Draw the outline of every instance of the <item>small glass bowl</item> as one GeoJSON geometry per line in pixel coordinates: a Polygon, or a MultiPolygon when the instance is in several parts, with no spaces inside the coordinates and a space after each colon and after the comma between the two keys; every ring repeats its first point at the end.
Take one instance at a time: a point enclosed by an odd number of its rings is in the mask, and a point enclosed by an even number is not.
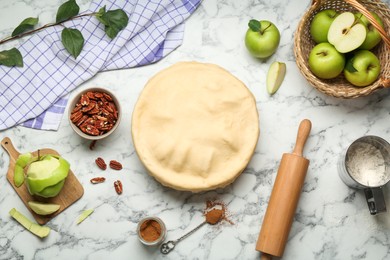
{"type": "Polygon", "coordinates": [[[164,223],[161,219],[157,217],[151,216],[152,217],[147,217],[140,220],[137,227],[137,232],[139,240],[145,245],[150,246],[155,246],[160,244],[165,240],[167,231],[166,232],[166,227],[164,223]],[[142,237],[141,232],[141,227],[144,222],[149,220],[153,220],[157,222],[160,226],[161,228],[161,233],[158,239],[157,239],[153,241],[147,241],[142,237]]]}

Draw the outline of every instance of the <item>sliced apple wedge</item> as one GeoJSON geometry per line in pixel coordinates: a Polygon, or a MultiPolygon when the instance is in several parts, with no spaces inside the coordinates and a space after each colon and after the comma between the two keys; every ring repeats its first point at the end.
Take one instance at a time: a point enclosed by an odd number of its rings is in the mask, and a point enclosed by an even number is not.
{"type": "Polygon", "coordinates": [[[286,71],[286,63],[276,61],[271,64],[267,74],[266,82],[267,90],[270,95],[273,95],[278,90],[284,79],[286,71]]]}
{"type": "Polygon", "coordinates": [[[60,206],[60,205],[52,203],[45,203],[34,201],[29,201],[28,204],[29,206],[36,214],[41,215],[49,215],[59,210],[60,206]]]}
{"type": "Polygon", "coordinates": [[[349,12],[344,12],[335,18],[330,27],[328,33],[328,42],[334,46],[338,52],[342,53],[346,53],[356,49],[362,45],[365,40],[367,32],[366,31],[366,27],[358,21],[353,13],[349,12]]]}

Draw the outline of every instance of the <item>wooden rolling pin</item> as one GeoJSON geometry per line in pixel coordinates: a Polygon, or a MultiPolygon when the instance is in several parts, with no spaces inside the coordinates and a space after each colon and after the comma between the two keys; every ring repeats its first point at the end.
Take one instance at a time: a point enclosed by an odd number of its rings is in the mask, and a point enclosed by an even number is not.
{"type": "Polygon", "coordinates": [[[309,160],[303,157],[303,149],[311,129],[311,122],[305,118],[300,124],[298,131],[295,147],[292,153],[288,154],[283,154],[275,181],[266,212],[263,221],[260,233],[257,241],[256,250],[262,252],[261,256],[261,260],[272,259],[272,256],[278,257],[282,257],[291,227],[302,188],[309,164],[309,160]]]}

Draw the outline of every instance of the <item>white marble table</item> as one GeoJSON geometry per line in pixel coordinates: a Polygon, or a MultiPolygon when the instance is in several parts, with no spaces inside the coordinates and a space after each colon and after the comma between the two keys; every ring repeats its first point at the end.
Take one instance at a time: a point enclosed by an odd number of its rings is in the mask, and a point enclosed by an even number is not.
{"type": "MultiPolygon", "coordinates": [[[[282,153],[291,151],[296,137],[296,130],[300,121],[305,118],[311,119],[313,127],[305,149],[305,155],[311,162],[283,259],[390,259],[390,211],[374,217],[369,214],[363,192],[347,188],[337,175],[337,165],[340,154],[352,141],[364,135],[378,135],[390,141],[389,109],[390,105],[389,90],[382,90],[368,97],[355,100],[341,100],[324,95],[311,87],[301,75],[295,63],[293,52],[293,34],[300,18],[310,4],[310,0],[302,1],[247,1],[205,0],[194,14],[187,20],[184,41],[181,47],[158,63],[140,68],[102,73],[80,86],[78,90],[93,86],[101,86],[109,88],[119,96],[124,110],[122,122],[115,134],[106,140],[98,143],[93,151],[88,149],[89,142],[82,140],[74,134],[65,116],[58,131],[39,131],[17,126],[0,133],[1,139],[6,136],[10,137],[19,151],[31,151],[44,147],[54,148],[70,161],[73,170],[84,187],[85,192],[82,198],[47,224],[53,230],[47,239],[41,240],[25,230],[7,214],[13,206],[32,219],[32,217],[6,179],[9,157],[3,149],[0,153],[0,259],[258,259],[260,254],[254,249],[282,153]],[[243,81],[255,96],[259,113],[261,131],[255,154],[247,168],[233,184],[223,189],[197,194],[176,191],[162,186],[146,173],[135,153],[130,132],[133,107],[144,85],[152,75],[174,63],[189,60],[214,63],[225,68],[243,81]],[[207,199],[216,197],[225,202],[228,206],[234,225],[205,226],[182,242],[167,256],[163,256],[158,249],[145,248],[137,239],[136,226],[142,217],[153,215],[159,216],[166,223],[168,230],[168,240],[177,238],[203,220],[202,213],[207,199]],[[260,61],[251,57],[245,49],[244,36],[250,18],[273,20],[282,33],[281,42],[276,54],[266,61],[260,61]],[[99,156],[108,159],[116,159],[125,165],[121,172],[105,172],[108,183],[120,178],[125,190],[120,197],[114,191],[111,185],[92,186],[88,181],[98,173],[93,161],[99,156]],[[279,91],[270,98],[265,88],[265,76],[270,63],[275,60],[284,61],[287,65],[287,75],[279,91]],[[96,211],[82,224],[76,226],[75,221],[80,212],[92,207],[96,211]]],[[[42,22],[51,21],[61,1],[11,1],[0,0],[0,20],[1,38],[9,34],[21,19],[38,13],[42,22]]],[[[89,6],[89,0],[78,1],[83,11],[89,6]]],[[[385,187],[385,197],[390,206],[390,192],[385,187]]]]}

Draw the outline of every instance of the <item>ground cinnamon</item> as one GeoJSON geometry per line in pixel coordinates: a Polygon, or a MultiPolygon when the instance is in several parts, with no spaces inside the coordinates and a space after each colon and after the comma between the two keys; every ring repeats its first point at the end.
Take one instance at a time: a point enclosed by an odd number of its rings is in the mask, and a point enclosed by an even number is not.
{"type": "Polygon", "coordinates": [[[143,239],[148,242],[152,242],[156,240],[160,237],[162,232],[160,224],[155,220],[154,220],[150,219],[152,220],[147,220],[142,223],[140,227],[140,233],[143,239]]]}
{"type": "Polygon", "coordinates": [[[235,224],[228,218],[227,213],[227,209],[226,205],[222,202],[215,200],[208,200],[206,203],[206,208],[204,212],[204,214],[206,218],[206,222],[212,225],[214,225],[224,220],[230,223],[231,224],[235,224]]]}
{"type": "Polygon", "coordinates": [[[224,215],[224,211],[221,209],[213,209],[209,211],[208,211],[205,216],[206,216],[206,222],[212,225],[214,225],[218,223],[222,219],[224,215]]]}

